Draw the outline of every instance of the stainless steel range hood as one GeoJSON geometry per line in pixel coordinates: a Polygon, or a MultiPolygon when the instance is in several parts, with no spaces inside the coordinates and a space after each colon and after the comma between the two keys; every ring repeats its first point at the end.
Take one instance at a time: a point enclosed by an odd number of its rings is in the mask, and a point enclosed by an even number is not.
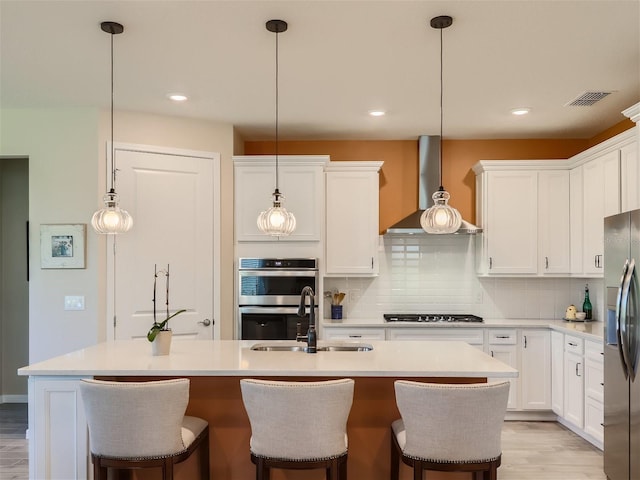
{"type": "MultiPolygon", "coordinates": [[[[438,136],[425,136],[419,136],[419,195],[418,210],[406,217],[387,229],[386,234],[428,234],[422,228],[420,224],[420,217],[423,211],[432,205],[431,195],[438,190],[440,183],[440,171],[439,154],[440,142],[438,136]]],[[[468,222],[463,219],[461,227],[455,234],[474,234],[482,232],[482,229],[468,222]]]]}

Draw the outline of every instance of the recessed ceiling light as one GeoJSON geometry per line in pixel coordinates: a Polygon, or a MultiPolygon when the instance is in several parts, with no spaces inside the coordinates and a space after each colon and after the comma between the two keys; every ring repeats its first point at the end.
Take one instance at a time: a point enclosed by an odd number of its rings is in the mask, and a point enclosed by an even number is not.
{"type": "Polygon", "coordinates": [[[511,112],[514,116],[515,115],[519,116],[528,114],[530,112],[530,108],[526,107],[521,107],[519,108],[515,108],[511,110],[511,112]]]}
{"type": "Polygon", "coordinates": [[[170,100],[177,102],[183,102],[187,100],[188,98],[186,95],[177,93],[172,93],[174,94],[169,94],[167,95],[170,100]]]}
{"type": "Polygon", "coordinates": [[[387,113],[383,110],[371,110],[368,112],[370,116],[376,117],[380,117],[385,115],[387,113]]]}

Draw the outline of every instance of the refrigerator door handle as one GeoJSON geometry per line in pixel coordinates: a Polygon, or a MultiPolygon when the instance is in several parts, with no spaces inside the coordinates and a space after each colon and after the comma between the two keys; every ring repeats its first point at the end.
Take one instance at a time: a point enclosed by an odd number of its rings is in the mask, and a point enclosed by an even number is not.
{"type": "Polygon", "coordinates": [[[634,381],[635,379],[635,362],[633,357],[635,356],[630,342],[629,315],[630,290],[632,285],[632,281],[634,277],[635,269],[635,260],[631,259],[624,279],[620,309],[621,310],[620,319],[620,325],[622,345],[622,351],[625,361],[627,375],[634,381]]]}
{"type": "Polygon", "coordinates": [[[615,313],[617,346],[623,372],[626,380],[628,378],[628,368],[626,360],[625,349],[623,342],[621,330],[621,313],[623,296],[624,284],[629,268],[629,259],[626,259],[623,268],[622,276],[621,277],[616,300],[616,309],[615,313]]]}

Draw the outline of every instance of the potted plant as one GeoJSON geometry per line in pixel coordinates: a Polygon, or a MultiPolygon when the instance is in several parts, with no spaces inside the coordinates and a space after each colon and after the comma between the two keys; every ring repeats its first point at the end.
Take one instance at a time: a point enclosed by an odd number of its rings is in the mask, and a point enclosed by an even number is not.
{"type": "Polygon", "coordinates": [[[170,352],[172,336],[172,332],[169,328],[168,324],[169,320],[186,311],[185,309],[181,309],[170,315],[169,312],[169,264],[166,270],[157,271],[157,265],[154,266],[153,310],[153,316],[154,322],[147,334],[148,341],[151,342],[153,355],[168,355],[170,352]],[[156,315],[156,288],[157,278],[159,274],[164,274],[166,281],[166,315],[165,319],[159,322],[156,315]]]}

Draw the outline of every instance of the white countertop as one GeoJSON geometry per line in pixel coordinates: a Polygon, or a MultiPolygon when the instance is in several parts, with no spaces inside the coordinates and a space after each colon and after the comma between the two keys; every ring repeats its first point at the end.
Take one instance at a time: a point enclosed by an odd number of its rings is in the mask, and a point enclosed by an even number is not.
{"type": "Polygon", "coordinates": [[[560,320],[518,319],[484,319],[483,323],[467,322],[387,322],[380,319],[349,319],[337,320],[323,319],[322,327],[355,328],[546,328],[576,335],[594,341],[602,341],[604,337],[604,322],[597,321],[589,322],[572,322],[560,320]]]}
{"type": "MultiPolygon", "coordinates": [[[[377,341],[365,342],[373,346],[373,350],[368,352],[321,352],[310,354],[302,352],[252,351],[249,346],[258,343],[296,344],[296,341],[240,341],[228,340],[216,341],[174,340],[170,356],[152,356],[150,343],[144,339],[134,340],[103,343],[19,369],[17,374],[32,376],[255,376],[329,376],[378,377],[477,377],[506,378],[519,376],[516,370],[473,347],[463,342],[395,341],[377,341]]],[[[326,342],[332,344],[348,342],[326,342]]],[[[326,343],[319,341],[318,346],[326,343]]]]}

